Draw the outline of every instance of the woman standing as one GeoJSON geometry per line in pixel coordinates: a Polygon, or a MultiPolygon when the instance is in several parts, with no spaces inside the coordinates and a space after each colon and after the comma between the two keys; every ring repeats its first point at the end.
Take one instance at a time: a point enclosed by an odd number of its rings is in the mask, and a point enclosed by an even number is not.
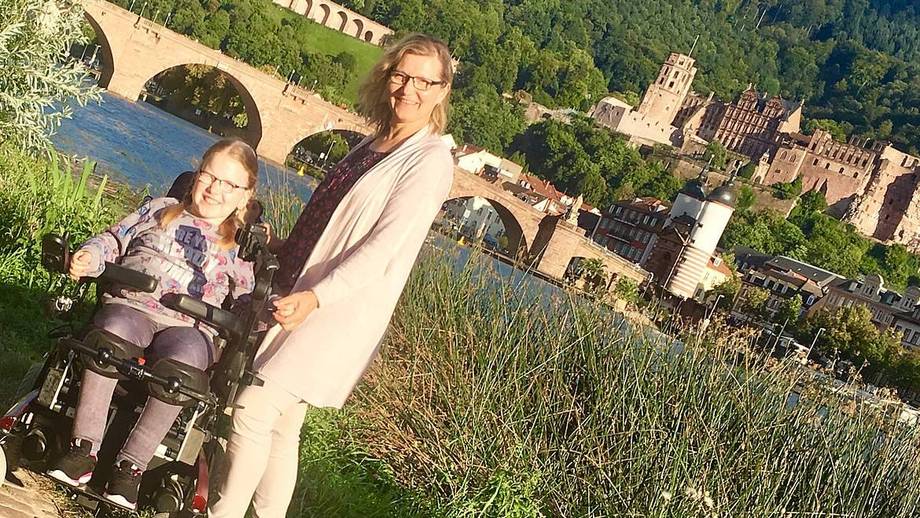
{"type": "Polygon", "coordinates": [[[254,364],[262,385],[247,386],[238,397],[228,449],[228,473],[209,512],[212,518],[242,518],[251,501],[257,518],[284,517],[296,482],[299,434],[308,406],[341,408],[373,359],[430,226],[451,188],[453,161],[448,147],[439,136],[446,124],[448,99],[453,73],[449,50],[441,40],[413,33],[386,50],[359,92],[359,109],[376,127],[376,132],[353,149],[320,184],[285,242],[275,244],[281,266],[276,276],[278,292],[284,296],[275,303],[277,325],[269,330],[254,364]]]}

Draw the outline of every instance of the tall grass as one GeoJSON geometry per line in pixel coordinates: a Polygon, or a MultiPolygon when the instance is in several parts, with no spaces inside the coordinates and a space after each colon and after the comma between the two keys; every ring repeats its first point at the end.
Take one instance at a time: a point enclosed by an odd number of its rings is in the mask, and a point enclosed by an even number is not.
{"type": "Polygon", "coordinates": [[[43,235],[50,232],[69,233],[72,243],[79,243],[116,219],[123,209],[120,204],[105,196],[107,179],[92,177],[92,163],[86,163],[75,172],[68,159],[54,155],[47,159],[31,157],[8,145],[0,144],[0,261],[0,406],[9,403],[23,375],[32,363],[39,361],[48,346],[47,331],[56,324],[43,313],[54,279],[40,267],[40,242],[43,235]]]}
{"type": "Polygon", "coordinates": [[[496,290],[494,281],[470,267],[458,275],[447,257],[435,253],[421,261],[409,282],[378,363],[356,399],[354,436],[372,455],[391,466],[396,482],[429,498],[434,513],[445,516],[851,516],[906,517],[920,514],[920,438],[916,430],[885,423],[876,412],[854,405],[849,413],[812,396],[790,409],[786,398],[792,387],[805,385],[805,393],[821,393],[796,371],[747,352],[745,338],[716,328],[703,340],[691,340],[682,352],[651,334],[633,332],[620,318],[601,307],[577,299],[558,303],[523,293],[507,283],[496,290]]]}

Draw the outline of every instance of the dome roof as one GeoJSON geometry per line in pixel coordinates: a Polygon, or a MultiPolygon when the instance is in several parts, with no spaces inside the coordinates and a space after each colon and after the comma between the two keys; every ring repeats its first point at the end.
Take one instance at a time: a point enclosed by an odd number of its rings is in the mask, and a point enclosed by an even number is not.
{"type": "Polygon", "coordinates": [[[684,186],[680,191],[680,193],[691,197],[700,200],[705,200],[706,196],[704,191],[698,179],[693,179],[686,182],[684,186]]]}
{"type": "Polygon", "coordinates": [[[730,207],[735,207],[737,196],[734,191],[732,183],[728,183],[717,188],[711,192],[706,201],[717,202],[730,207]]]}

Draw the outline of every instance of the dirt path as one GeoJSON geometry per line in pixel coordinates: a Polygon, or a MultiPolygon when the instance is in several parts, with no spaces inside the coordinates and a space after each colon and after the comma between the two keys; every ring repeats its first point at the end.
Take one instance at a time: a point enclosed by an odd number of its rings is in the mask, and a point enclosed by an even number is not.
{"type": "Polygon", "coordinates": [[[72,511],[62,495],[56,492],[51,482],[24,470],[18,470],[15,475],[22,483],[22,488],[8,481],[4,481],[0,491],[0,518],[75,518],[80,515],[72,511]]]}

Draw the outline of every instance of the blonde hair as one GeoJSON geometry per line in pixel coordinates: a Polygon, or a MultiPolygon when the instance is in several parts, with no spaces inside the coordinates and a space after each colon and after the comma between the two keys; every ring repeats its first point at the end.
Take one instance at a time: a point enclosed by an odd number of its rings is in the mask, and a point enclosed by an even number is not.
{"type": "MultiPolygon", "coordinates": [[[[450,51],[444,42],[436,38],[418,33],[411,33],[386,49],[382,57],[374,66],[360,88],[358,94],[358,111],[376,127],[378,133],[386,133],[391,129],[393,112],[390,103],[390,95],[388,85],[390,81],[390,74],[406,54],[435,57],[439,60],[442,70],[440,80],[444,82],[444,88],[450,88],[454,74],[450,51]]],[[[447,123],[449,92],[432,111],[429,123],[433,131],[438,134],[443,132],[447,123]]]]}
{"type": "MultiPolygon", "coordinates": [[[[160,228],[165,228],[183,212],[188,209],[191,203],[191,194],[202,166],[208,163],[214,155],[225,152],[240,163],[248,174],[247,188],[251,190],[256,186],[259,169],[258,158],[253,148],[245,142],[236,138],[228,138],[220,140],[207,149],[202,158],[201,165],[196,173],[196,179],[188,190],[179,204],[168,207],[158,214],[158,221],[160,228]]],[[[238,214],[235,209],[221,224],[218,229],[218,233],[221,237],[220,246],[228,249],[233,247],[237,230],[242,226],[245,214],[238,214]]]]}

